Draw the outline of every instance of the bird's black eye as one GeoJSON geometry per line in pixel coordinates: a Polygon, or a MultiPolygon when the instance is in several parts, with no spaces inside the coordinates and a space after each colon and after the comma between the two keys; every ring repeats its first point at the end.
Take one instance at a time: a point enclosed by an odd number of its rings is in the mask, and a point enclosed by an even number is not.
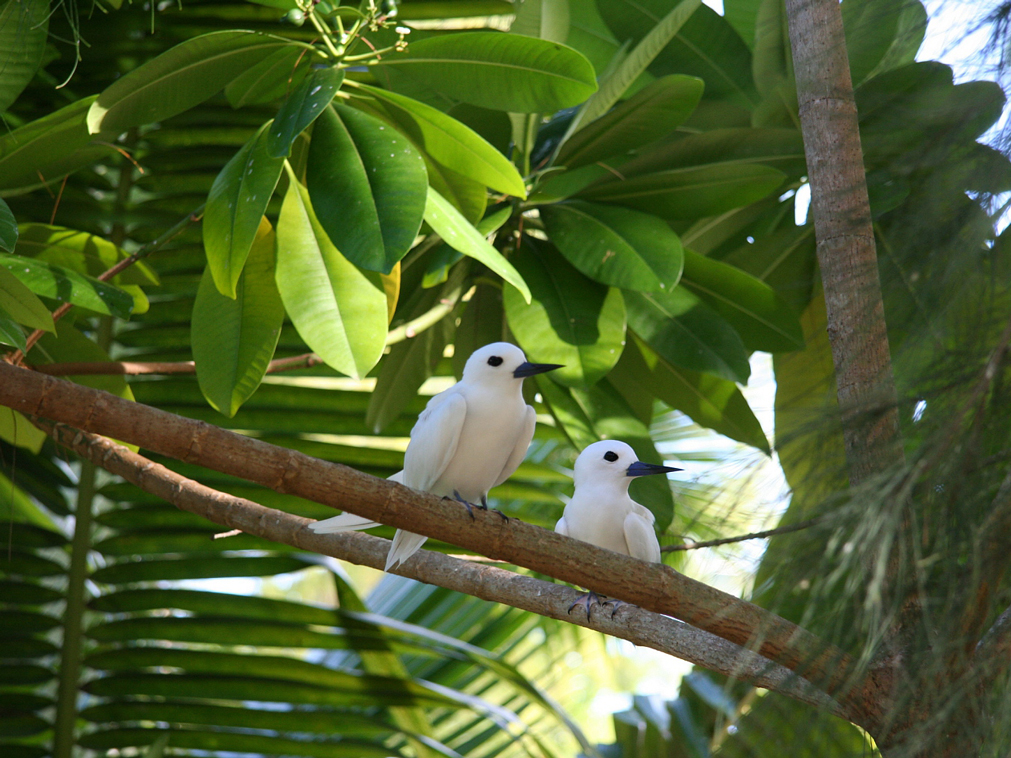
{"type": "Polygon", "coordinates": [[[604,454],[603,458],[609,462],[617,461],[619,457],[614,451],[609,451],[604,454]]]}
{"type": "Polygon", "coordinates": [[[492,356],[487,361],[488,365],[495,367],[500,366],[503,362],[503,358],[498,356],[492,356]]]}

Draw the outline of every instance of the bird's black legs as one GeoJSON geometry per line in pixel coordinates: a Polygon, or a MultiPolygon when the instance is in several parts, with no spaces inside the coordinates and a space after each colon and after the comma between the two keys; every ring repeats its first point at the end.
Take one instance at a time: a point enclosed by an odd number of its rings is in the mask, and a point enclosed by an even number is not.
{"type": "Polygon", "coordinates": [[[457,490],[453,490],[453,499],[462,504],[466,507],[469,516],[474,520],[473,510],[475,507],[485,511],[490,510],[500,516],[505,522],[510,518],[497,509],[489,509],[486,495],[482,495],[480,504],[475,504],[470,502],[463,498],[457,490]]]}
{"type": "Polygon", "coordinates": [[[575,602],[568,608],[568,613],[571,614],[572,610],[578,606],[583,608],[586,613],[588,621],[591,617],[593,606],[599,606],[608,605],[612,606],[611,615],[612,619],[621,606],[628,605],[624,601],[602,598],[592,591],[585,593],[581,593],[575,602]]]}

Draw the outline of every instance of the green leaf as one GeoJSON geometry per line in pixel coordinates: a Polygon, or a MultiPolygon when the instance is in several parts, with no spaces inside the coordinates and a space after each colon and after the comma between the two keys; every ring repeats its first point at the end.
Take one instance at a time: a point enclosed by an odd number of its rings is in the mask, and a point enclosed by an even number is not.
{"type": "Polygon", "coordinates": [[[866,79],[872,78],[880,73],[904,66],[914,62],[918,51],[923,41],[927,27],[928,19],[927,13],[922,3],[918,1],[902,3],[894,40],[891,46],[874,69],[867,75],[866,79]]]}
{"type": "MultiPolygon", "coordinates": [[[[15,254],[33,258],[70,269],[79,273],[96,277],[130,255],[111,242],[98,235],[63,227],[44,224],[26,223],[19,226],[20,235],[15,254]]],[[[110,280],[116,285],[159,285],[159,279],[153,270],[143,261],[137,261],[110,280]]]]}
{"type": "MultiPolygon", "coordinates": [[[[3,344],[15,347],[23,352],[26,350],[26,338],[24,333],[16,321],[15,322],[4,309],[0,306],[0,344],[3,344]]],[[[0,301],[3,300],[2,294],[0,294],[0,301]]]]}
{"type": "Polygon", "coordinates": [[[482,137],[459,121],[428,105],[396,93],[360,84],[360,89],[371,94],[385,104],[387,112],[417,145],[436,161],[454,171],[499,192],[526,199],[526,191],[523,180],[511,162],[482,137]]]}
{"type": "Polygon", "coordinates": [[[757,90],[764,99],[772,99],[777,97],[777,89],[783,82],[791,80],[793,73],[792,59],[784,0],[764,0],[759,7],[755,22],[755,32],[752,65],[752,72],[757,90]]]}
{"type": "Polygon", "coordinates": [[[285,101],[270,127],[267,137],[267,153],[276,158],[288,156],[295,138],[324,112],[340,88],[345,75],[343,70],[330,66],[314,67],[302,81],[291,93],[285,101]]]}
{"type": "Polygon", "coordinates": [[[207,255],[208,269],[219,292],[230,298],[236,297],[236,287],[265,211],[280,177],[284,159],[272,157],[268,150],[269,123],[262,126],[257,132],[228,162],[216,177],[209,193],[202,228],[204,245],[207,255]]]}
{"type": "Polygon", "coordinates": [[[748,349],[778,352],[797,350],[804,347],[803,333],[796,311],[767,284],[735,267],[686,250],[682,284],[710,305],[735,327],[748,349]]]}
{"type": "Polygon", "coordinates": [[[335,248],[314,213],[307,190],[298,183],[293,173],[288,167],[290,184],[282,206],[277,229],[278,247],[276,273],[278,287],[287,312],[300,335],[311,349],[336,370],[356,378],[362,377],[377,363],[383,352],[387,330],[387,301],[380,275],[357,269],[335,248]]]}
{"type": "Polygon", "coordinates": [[[2,266],[0,266],[0,307],[16,322],[34,329],[41,329],[52,332],[56,330],[50,312],[42,302],[19,278],[2,266]]]}
{"type": "Polygon", "coordinates": [[[785,176],[780,170],[761,165],[724,165],[714,164],[707,167],[671,169],[595,186],[579,193],[580,198],[612,203],[651,213],[666,219],[689,219],[720,214],[728,210],[760,200],[782,184],[785,176]]]}
{"type": "MultiPolygon", "coordinates": [[[[659,53],[649,71],[658,76],[677,73],[700,77],[706,84],[706,98],[725,100],[749,108],[758,101],[751,77],[751,57],[749,49],[734,29],[723,17],[706,5],[697,9],[671,42],[659,53]]],[[[640,41],[653,29],[670,10],[671,0],[612,0],[600,5],[601,15],[617,39],[640,41]]]]}
{"type": "Polygon", "coordinates": [[[889,0],[846,0],[841,7],[847,49],[853,86],[858,86],[874,71],[891,48],[897,37],[900,19],[904,14],[907,3],[896,3],[889,0]]]}
{"type": "Polygon", "coordinates": [[[308,73],[310,63],[314,58],[306,49],[299,46],[288,46],[275,51],[234,79],[225,87],[224,92],[229,103],[233,108],[270,103],[285,95],[293,86],[297,86],[308,73]]]}
{"type": "Polygon", "coordinates": [[[8,205],[0,198],[0,250],[8,252],[13,252],[18,238],[18,227],[15,218],[8,205]]]}
{"type": "Polygon", "coordinates": [[[519,290],[526,302],[530,302],[530,291],[523,279],[513,266],[500,252],[490,245],[482,234],[433,188],[429,187],[424,219],[440,237],[451,247],[468,256],[476,259],[519,290]]]}
{"type": "Polygon", "coordinates": [[[335,103],[316,121],[310,146],[306,182],[316,216],[332,242],[345,257],[360,268],[388,273],[411,247],[422,223],[428,179],[423,159],[407,138],[377,119],[354,109],[335,103]]]}
{"type": "Polygon", "coordinates": [[[393,67],[457,100],[492,109],[521,113],[552,112],[584,102],[597,88],[592,65],[578,52],[561,44],[522,36],[488,32],[463,32],[428,38],[410,44],[406,53],[386,55],[377,65],[393,67]]]}
{"type": "Polygon", "coordinates": [[[439,164],[424,154],[429,186],[440,194],[456,208],[467,221],[473,224],[479,223],[486,209],[488,198],[488,192],[486,186],[439,164]]]}
{"type": "Polygon", "coordinates": [[[530,288],[532,300],[528,305],[515,287],[506,287],[503,292],[505,309],[510,329],[530,361],[563,364],[563,368],[556,370],[554,379],[568,386],[591,386],[610,371],[620,356],[625,338],[625,306],[620,291],[591,281],[567,264],[552,247],[524,238],[512,260],[530,288]]]}
{"type": "Polygon", "coordinates": [[[550,203],[565,199],[583,190],[601,180],[611,178],[615,175],[601,162],[582,166],[571,170],[552,172],[542,184],[538,185],[530,197],[531,203],[550,203]]]}
{"type": "Polygon", "coordinates": [[[132,127],[164,120],[199,104],[219,91],[227,84],[277,50],[295,44],[280,37],[249,31],[216,31],[188,39],[126,74],[101,93],[88,112],[87,123],[89,132],[112,131],[119,132],[132,127]]]}
{"type": "MultiPolygon", "coordinates": [[[[19,279],[35,294],[74,304],[101,314],[127,319],[133,310],[134,298],[120,288],[65,268],[34,259],[0,253],[0,265],[19,279]]],[[[8,303],[0,302],[9,311],[8,303]]]]}
{"type": "MultiPolygon", "coordinates": [[[[76,362],[111,362],[109,354],[75,327],[67,320],[57,322],[56,334],[47,334],[42,337],[28,355],[29,362],[33,364],[76,362]]],[[[73,375],[67,378],[74,382],[105,391],[130,400],[134,399],[130,386],[122,375],[108,374],[73,375]]]]}
{"type": "Polygon", "coordinates": [[[550,238],[566,258],[583,273],[599,282],[628,289],[647,291],[673,288],[680,277],[683,260],[681,243],[677,235],[660,218],[631,210],[577,201],[566,202],[540,207],[540,213],[550,238]]]}
{"type": "Polygon", "coordinates": [[[63,176],[111,154],[113,149],[107,143],[113,134],[89,135],[85,121],[87,112],[96,97],[82,99],[0,136],[0,194],[8,195],[22,192],[59,181],[63,176]]]}
{"type": "Polygon", "coordinates": [[[45,0],[7,0],[0,7],[0,114],[9,108],[32,79],[40,66],[46,46],[49,20],[49,3],[45,0]]]}
{"type": "Polygon", "coordinates": [[[573,168],[626,153],[631,150],[640,148],[672,132],[691,115],[703,93],[704,83],[699,78],[680,75],[669,75],[649,84],[630,98],[594,121],[586,123],[565,142],[556,159],[557,164],[573,168]]]}
{"type": "Polygon", "coordinates": [[[701,6],[701,0],[682,0],[667,13],[638,43],[620,63],[613,72],[602,81],[600,88],[586,103],[573,120],[570,130],[575,131],[583,124],[588,124],[607,113],[622,96],[633,82],[644,72],[662,50],[678,33],[692,15],[701,6]]]}
{"type": "Polygon", "coordinates": [[[630,342],[612,376],[634,392],[648,393],[687,415],[699,425],[769,453],[771,449],[760,424],[736,384],[713,375],[700,373],[670,365],[637,338],[630,342]]]}
{"type": "Polygon", "coordinates": [[[466,361],[473,351],[485,345],[504,339],[505,325],[502,289],[490,284],[478,284],[464,310],[457,328],[454,341],[453,372],[457,379],[461,378],[466,361]]]}
{"type": "Polygon", "coordinates": [[[228,557],[212,557],[135,561],[130,560],[105,566],[92,574],[93,581],[110,584],[129,584],[150,581],[212,578],[242,576],[270,576],[306,568],[305,562],[292,556],[228,557]]]}
{"type": "Polygon", "coordinates": [[[731,381],[746,383],[750,373],[749,355],[737,333],[729,323],[685,288],[679,286],[668,292],[647,293],[631,292],[626,293],[629,327],[670,363],[696,371],[710,373],[731,381]]]}
{"type": "Polygon", "coordinates": [[[736,31],[749,48],[754,47],[756,21],[759,7],[763,0],[724,0],[724,17],[727,21],[736,31]]]}
{"type": "Polygon", "coordinates": [[[752,244],[745,244],[727,254],[723,261],[752,275],[769,285],[799,313],[803,312],[810,300],[816,275],[817,263],[813,223],[802,227],[792,226],[784,228],[758,239],[752,244]]]}
{"type": "Polygon", "coordinates": [[[522,0],[510,29],[510,33],[534,37],[553,42],[565,43],[569,32],[570,12],[568,0],[522,0]]]}
{"type": "Polygon", "coordinates": [[[284,310],[274,277],[276,237],[268,221],[264,217],[245,266],[237,283],[235,299],[222,295],[215,287],[209,268],[204,271],[193,308],[191,341],[198,382],[205,397],[216,410],[231,417],[260,384],[276,347],[284,317],[284,310]]]}

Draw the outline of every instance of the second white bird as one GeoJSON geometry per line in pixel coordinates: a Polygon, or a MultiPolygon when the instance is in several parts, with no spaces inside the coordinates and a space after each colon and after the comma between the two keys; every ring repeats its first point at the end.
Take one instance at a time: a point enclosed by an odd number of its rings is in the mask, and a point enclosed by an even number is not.
{"type": "MultiPolygon", "coordinates": [[[[404,461],[404,469],[389,478],[412,488],[473,503],[484,503],[489,490],[505,481],[521,463],[532,438],[536,422],[535,411],[522,398],[522,378],[560,368],[555,364],[528,364],[522,349],[500,341],[480,348],[469,357],[460,382],[431,399],[412,430],[404,461]]],[[[397,529],[387,560],[386,571],[406,560],[420,548],[426,537],[397,529]]],[[[314,532],[326,533],[367,529],[379,524],[352,514],[344,514],[309,525],[314,532]]]]}

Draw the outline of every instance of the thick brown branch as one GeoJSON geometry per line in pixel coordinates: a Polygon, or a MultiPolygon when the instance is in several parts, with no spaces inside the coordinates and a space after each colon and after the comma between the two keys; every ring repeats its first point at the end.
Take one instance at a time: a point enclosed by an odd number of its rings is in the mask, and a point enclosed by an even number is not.
{"type": "MultiPolygon", "coordinates": [[[[480,565],[424,550],[397,570],[398,574],[585,627],[664,652],[757,686],[771,689],[847,718],[841,706],[809,683],[759,655],[676,620],[632,606],[624,606],[616,616],[601,611],[589,618],[580,611],[568,613],[574,594],[572,589],[494,567],[480,565]]],[[[378,569],[384,567],[389,541],[360,533],[320,536],[305,528],[312,521],[211,489],[186,478],[107,439],[43,420],[39,425],[59,442],[83,457],[176,506],[234,530],[378,569]]]]}
{"type": "MultiPolygon", "coordinates": [[[[195,363],[191,361],[165,362],[127,362],[107,361],[105,362],[78,362],[43,364],[29,366],[32,370],[54,376],[102,375],[170,375],[195,373],[195,363]]],[[[272,360],[268,365],[267,374],[302,368],[309,368],[322,364],[323,360],[313,353],[307,353],[301,355],[272,360]]]]}
{"type": "Polygon", "coordinates": [[[568,538],[515,519],[503,524],[496,514],[477,511],[473,520],[460,505],[351,469],[136,403],[112,395],[7,364],[0,364],[0,402],[27,415],[46,418],[148,448],[164,455],[253,481],[280,492],[290,493],[396,527],[419,533],[552,576],[681,620],[736,644],[750,648],[815,683],[854,711],[872,712],[873,687],[853,691],[853,661],[844,653],[809,632],[764,609],[682,575],[667,566],[647,563],[568,538]]]}

